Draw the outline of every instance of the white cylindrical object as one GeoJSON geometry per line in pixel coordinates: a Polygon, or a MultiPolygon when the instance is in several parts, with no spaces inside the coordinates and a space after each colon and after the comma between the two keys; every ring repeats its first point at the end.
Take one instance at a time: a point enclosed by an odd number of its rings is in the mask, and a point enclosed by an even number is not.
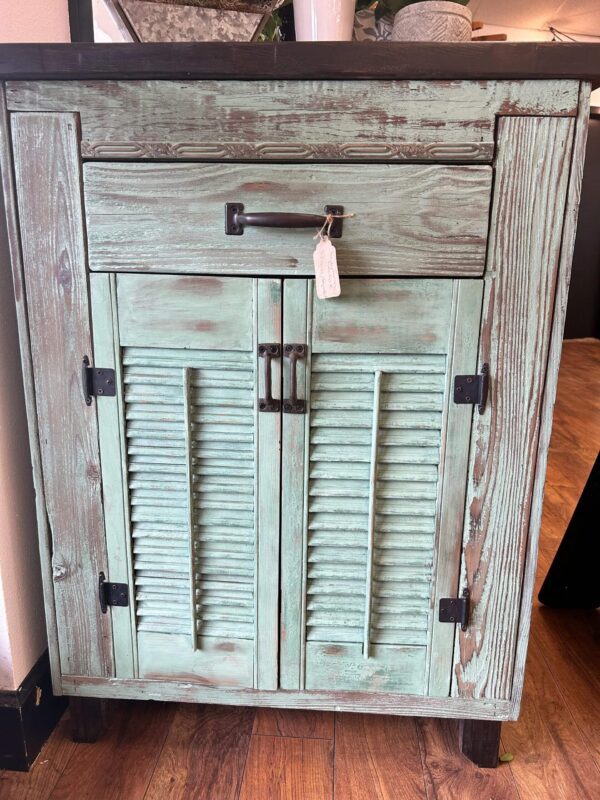
{"type": "Polygon", "coordinates": [[[457,3],[446,0],[426,0],[426,2],[419,2],[405,7],[396,14],[391,38],[395,41],[470,41],[472,37],[472,15],[469,9],[457,3]]]}
{"type": "Polygon", "coordinates": [[[355,9],[355,0],[293,0],[296,41],[351,41],[353,32],[355,9]]]}

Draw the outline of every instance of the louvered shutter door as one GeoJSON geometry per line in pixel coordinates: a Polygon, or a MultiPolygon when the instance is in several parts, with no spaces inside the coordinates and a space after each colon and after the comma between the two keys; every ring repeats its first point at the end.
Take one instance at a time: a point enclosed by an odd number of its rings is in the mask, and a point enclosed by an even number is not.
{"type": "MultiPolygon", "coordinates": [[[[462,515],[471,406],[454,406],[448,395],[451,373],[476,370],[477,335],[481,304],[481,282],[397,280],[343,281],[341,297],[323,302],[314,296],[310,282],[303,289],[286,281],[284,306],[301,303],[305,312],[304,329],[309,352],[302,382],[309,410],[303,422],[284,417],[284,502],[283,571],[302,573],[295,586],[283,590],[282,682],[286,688],[444,694],[449,688],[453,629],[441,629],[434,616],[439,592],[458,590],[459,528],[454,521],[447,531],[439,513],[442,493],[458,515],[462,515]],[[288,469],[288,448],[295,449],[295,469],[288,469]],[[298,513],[286,514],[287,505],[298,513]],[[297,451],[300,437],[304,453],[297,451]]],[[[284,340],[299,339],[303,321],[298,318],[295,331],[284,330],[284,340]]]]}
{"type": "MultiPolygon", "coordinates": [[[[275,688],[276,682],[277,617],[267,599],[277,596],[277,565],[279,488],[277,482],[261,481],[260,493],[256,493],[262,468],[269,470],[279,457],[279,414],[257,414],[258,370],[257,343],[264,332],[268,341],[278,341],[280,283],[269,280],[123,275],[116,277],[92,276],[93,281],[112,283],[112,324],[117,377],[122,465],[103,464],[105,491],[123,492],[124,529],[134,605],[132,610],[140,678],[184,676],[214,685],[275,688]],[[267,437],[272,446],[263,465],[258,462],[260,436],[267,437]],[[109,472],[116,468],[122,477],[120,488],[109,472]]],[[[109,419],[100,435],[119,437],[118,425],[108,433],[109,419]]],[[[92,299],[100,304],[99,291],[92,286],[92,299]]]]}

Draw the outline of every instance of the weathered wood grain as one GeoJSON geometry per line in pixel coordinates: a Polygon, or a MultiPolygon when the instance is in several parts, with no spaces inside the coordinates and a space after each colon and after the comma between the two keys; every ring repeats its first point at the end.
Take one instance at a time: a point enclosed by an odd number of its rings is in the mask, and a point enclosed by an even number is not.
{"type": "MultiPolygon", "coordinates": [[[[573,120],[506,117],[499,121],[498,150],[488,265],[492,277],[486,283],[480,361],[490,363],[491,381],[489,400],[485,414],[477,416],[472,435],[461,583],[469,587],[473,604],[468,631],[456,633],[459,647],[452,693],[467,697],[507,698],[511,697],[525,553],[536,461],[531,455],[537,448],[562,231],[557,221],[562,219],[566,198],[574,124],[573,120]]],[[[539,530],[531,530],[530,535],[536,539],[539,530]]]]}
{"type": "Polygon", "coordinates": [[[177,708],[149,787],[143,800],[238,800],[250,741],[254,711],[246,708],[227,708],[220,706],[191,706],[181,705],[177,708]]]}
{"type": "Polygon", "coordinates": [[[365,280],[344,281],[341,296],[330,303],[316,300],[313,306],[312,333],[311,339],[314,352],[335,353],[441,353],[446,352],[452,305],[452,282],[444,280],[365,280]]]}
{"type": "Polygon", "coordinates": [[[397,165],[271,165],[269,169],[247,164],[185,164],[87,163],[84,168],[85,194],[90,266],[92,270],[114,270],[162,272],[242,273],[314,275],[313,257],[315,229],[277,229],[246,227],[243,236],[225,235],[225,202],[243,203],[246,212],[283,211],[322,214],[326,204],[340,204],[352,218],[344,220],[343,238],[334,240],[342,274],[480,275],[484,268],[492,171],[489,166],[397,165]]]}
{"type": "Polygon", "coordinates": [[[473,698],[439,698],[397,693],[393,694],[351,691],[277,691],[221,689],[183,679],[168,680],[164,678],[155,680],[141,679],[107,679],[63,676],[62,687],[65,694],[95,697],[111,697],[123,699],[146,699],[202,703],[220,703],[226,705],[249,705],[258,707],[295,708],[308,710],[349,711],[406,716],[423,716],[509,720],[510,702],[473,698]]]}
{"type": "Polygon", "coordinates": [[[568,191],[564,215],[560,256],[548,357],[548,363],[540,421],[540,431],[536,461],[536,473],[532,491],[530,525],[530,533],[527,545],[518,639],[516,646],[513,700],[517,714],[523,687],[523,679],[531,612],[531,600],[535,578],[540,524],[543,505],[544,482],[546,473],[547,455],[552,429],[552,418],[556,393],[573,253],[575,240],[589,120],[590,83],[582,83],[580,91],[579,109],[575,125],[568,191]]]}
{"type": "MultiPolygon", "coordinates": [[[[281,414],[272,412],[262,413],[258,410],[258,400],[265,388],[258,377],[255,386],[255,426],[257,433],[255,445],[256,470],[255,505],[257,538],[255,550],[255,607],[256,621],[255,688],[275,691],[278,687],[279,635],[280,538],[281,486],[281,414]]],[[[258,354],[258,344],[282,342],[282,282],[274,279],[261,279],[256,282],[254,321],[254,353],[258,354]]],[[[274,359],[271,368],[273,398],[281,398],[281,359],[274,359]]],[[[257,361],[265,361],[256,354],[257,361]]]]}
{"type": "Polygon", "coordinates": [[[307,690],[326,691],[349,691],[394,692],[419,695],[425,693],[425,680],[427,665],[427,648],[418,646],[370,644],[370,658],[364,659],[362,643],[329,642],[307,641],[306,646],[306,667],[305,686],[307,690]]]}
{"type": "MultiPolygon", "coordinates": [[[[124,472],[127,466],[123,458],[125,421],[122,397],[123,389],[116,300],[116,275],[96,274],[90,276],[89,284],[95,363],[104,368],[115,370],[116,401],[107,398],[97,403],[97,409],[108,571],[108,580],[125,583],[130,587],[135,586],[128,535],[129,528],[125,494],[123,490],[124,472]]],[[[131,591],[129,607],[111,607],[109,611],[111,619],[114,651],[114,673],[116,677],[132,678],[137,675],[137,644],[135,640],[135,620],[136,598],[131,591]]]]}
{"type": "Polygon", "coordinates": [[[10,111],[72,111],[80,114],[82,127],[82,154],[87,158],[148,158],[306,160],[491,160],[494,147],[494,123],[497,114],[576,114],[578,82],[572,81],[497,82],[493,81],[445,82],[396,81],[356,83],[335,81],[285,82],[274,80],[234,82],[106,82],[100,81],[7,83],[7,98],[10,111]]]}
{"type": "Polygon", "coordinates": [[[253,281],[218,277],[119,275],[117,279],[117,292],[121,345],[145,347],[245,350],[252,350],[253,281]]]}
{"type": "Polygon", "coordinates": [[[427,800],[425,788],[415,720],[407,718],[379,717],[354,714],[336,714],[334,774],[335,778],[334,795],[337,800],[427,800]]]}
{"type": "Polygon", "coordinates": [[[99,573],[107,570],[96,413],[95,405],[86,406],[81,383],[82,356],[92,356],[82,214],[77,120],[73,114],[15,114],[12,119],[15,164],[36,399],[47,512],[52,539],[52,568],[62,674],[113,675],[112,645],[110,616],[99,613],[97,590],[99,573]]]}
{"type": "Polygon", "coordinates": [[[196,650],[191,647],[189,635],[173,634],[148,631],[138,631],[137,638],[139,657],[139,677],[154,680],[182,680],[192,683],[196,682],[207,687],[227,689],[236,689],[252,687],[254,683],[254,640],[237,637],[198,637],[196,650]]]}
{"type": "Polygon", "coordinates": [[[258,798],[265,800],[325,800],[333,795],[333,742],[325,739],[308,739],[261,735],[252,737],[239,800],[254,800],[258,798]]]}
{"type": "Polygon", "coordinates": [[[483,281],[456,281],[454,286],[453,319],[449,328],[448,355],[444,404],[445,417],[441,443],[440,470],[438,485],[434,586],[431,596],[432,613],[428,684],[429,695],[449,696],[452,678],[453,643],[456,634],[452,625],[439,622],[437,611],[440,598],[460,596],[459,577],[466,485],[469,451],[469,442],[473,413],[473,406],[454,404],[452,395],[455,375],[478,374],[477,355],[482,304],[483,281]]]}
{"type": "Polygon", "coordinates": [[[3,195],[3,202],[16,308],[20,353],[28,427],[28,441],[31,458],[35,496],[36,516],[44,598],[44,610],[54,693],[60,695],[60,663],[57,624],[52,577],[52,548],[46,508],[42,469],[39,430],[35,400],[35,390],[24,286],[25,282],[21,249],[19,226],[17,215],[17,199],[14,179],[10,124],[6,109],[4,84],[0,83],[0,177],[3,195]]]}
{"type": "MultiPolygon", "coordinates": [[[[308,472],[306,468],[309,446],[309,414],[284,414],[282,422],[282,452],[286,455],[282,460],[281,485],[282,508],[281,529],[281,571],[279,680],[283,690],[297,690],[303,687],[305,659],[304,652],[306,565],[304,555],[306,551],[308,484],[308,472]]],[[[283,304],[285,311],[283,321],[283,343],[307,344],[311,322],[313,281],[284,280],[283,304]]],[[[306,356],[297,362],[297,395],[304,400],[308,409],[310,402],[310,382],[311,348],[307,347],[306,356]]],[[[290,362],[286,358],[283,380],[284,397],[290,395],[290,362]]]]}

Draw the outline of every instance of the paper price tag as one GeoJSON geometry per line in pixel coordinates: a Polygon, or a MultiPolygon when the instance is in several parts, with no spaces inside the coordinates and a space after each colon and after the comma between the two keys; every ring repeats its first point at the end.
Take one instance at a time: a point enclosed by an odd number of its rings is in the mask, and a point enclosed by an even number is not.
{"type": "Polygon", "coordinates": [[[317,296],[320,300],[339,296],[341,292],[337,262],[336,250],[328,237],[324,236],[320,240],[316,246],[313,256],[315,270],[316,288],[317,296]]]}

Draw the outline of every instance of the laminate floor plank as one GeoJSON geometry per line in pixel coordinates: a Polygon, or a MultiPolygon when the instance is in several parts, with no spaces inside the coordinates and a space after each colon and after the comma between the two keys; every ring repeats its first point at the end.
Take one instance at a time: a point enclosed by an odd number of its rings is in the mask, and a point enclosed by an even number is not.
{"type": "Polygon", "coordinates": [[[0,800],[48,800],[65,768],[78,746],[70,739],[69,721],[65,714],[41,751],[31,771],[26,773],[0,770],[0,800]]]}
{"type": "MultiPolygon", "coordinates": [[[[251,742],[239,800],[333,800],[333,742],[326,739],[315,739],[260,735],[251,736],[251,742]]],[[[213,795],[210,800],[221,800],[219,796],[213,795]]]]}
{"type": "MultiPolygon", "coordinates": [[[[600,769],[600,647],[599,638],[600,622],[597,612],[583,612],[540,608],[537,612],[530,642],[531,651],[535,648],[539,658],[543,659],[552,675],[559,692],[582,734],[595,763],[600,769]],[[569,618],[579,622],[573,623],[575,629],[570,629],[569,618]]],[[[533,659],[529,668],[535,669],[537,665],[533,659]]]]}
{"type": "Polygon", "coordinates": [[[458,751],[458,722],[454,720],[440,720],[424,718],[416,721],[422,757],[424,777],[428,800],[520,800],[519,794],[513,775],[504,763],[493,769],[480,769],[458,751]]]}
{"type": "Polygon", "coordinates": [[[48,800],[125,800],[143,800],[170,725],[174,708],[170,705],[119,701],[111,710],[111,718],[108,731],[95,744],[78,744],[50,795],[48,800]]]}
{"type": "Polygon", "coordinates": [[[343,713],[336,715],[335,725],[334,788],[334,800],[427,800],[415,720],[413,718],[343,713]]]}
{"type": "Polygon", "coordinates": [[[597,800],[600,796],[600,772],[594,763],[586,740],[576,723],[566,702],[559,690],[538,643],[534,639],[530,643],[530,654],[525,675],[525,691],[519,721],[504,723],[502,731],[502,747],[514,755],[510,768],[516,782],[521,800],[597,800]]]}
{"type": "Polygon", "coordinates": [[[255,709],[217,706],[181,704],[177,708],[147,793],[144,800],[236,800],[239,794],[249,747],[255,709]]]}
{"type": "Polygon", "coordinates": [[[253,731],[254,735],[268,735],[298,738],[334,739],[334,712],[281,709],[259,708],[256,713],[253,731]]]}

